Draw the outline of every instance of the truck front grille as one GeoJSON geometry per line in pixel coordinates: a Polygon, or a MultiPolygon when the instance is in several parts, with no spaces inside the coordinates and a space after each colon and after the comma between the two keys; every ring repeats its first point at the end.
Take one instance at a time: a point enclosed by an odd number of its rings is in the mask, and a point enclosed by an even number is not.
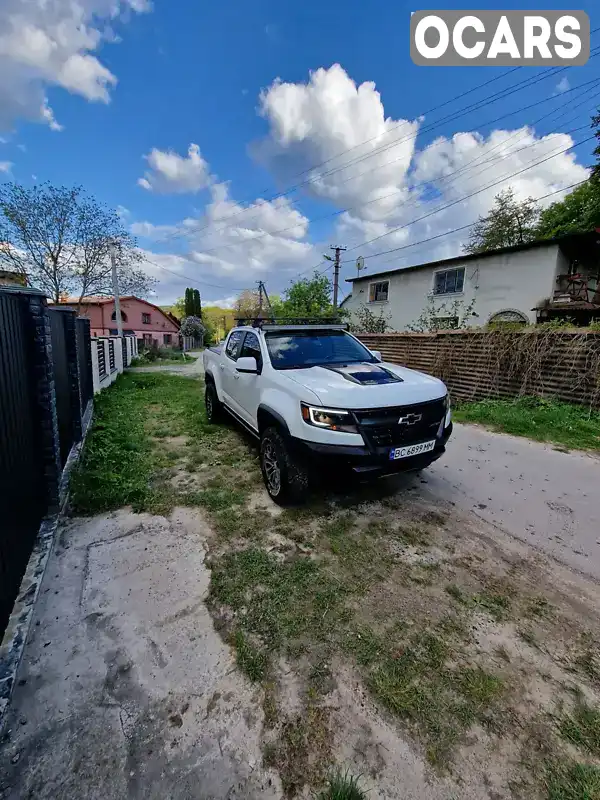
{"type": "Polygon", "coordinates": [[[375,448],[380,447],[393,447],[412,444],[428,440],[435,439],[440,424],[446,413],[444,398],[424,403],[405,406],[374,409],[354,412],[361,432],[367,444],[375,448]],[[405,423],[398,422],[402,418],[408,418],[405,423]]]}

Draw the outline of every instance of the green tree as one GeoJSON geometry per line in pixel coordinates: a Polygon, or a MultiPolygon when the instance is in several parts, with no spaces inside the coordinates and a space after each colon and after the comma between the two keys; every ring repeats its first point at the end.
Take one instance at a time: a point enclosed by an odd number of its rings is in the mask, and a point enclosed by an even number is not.
{"type": "Polygon", "coordinates": [[[169,312],[180,320],[185,317],[185,298],[181,297],[183,298],[178,298],[172,306],[168,307],[169,312]]]}
{"type": "Polygon", "coordinates": [[[591,231],[600,226],[600,178],[593,178],[575,189],[561,201],[554,203],[541,212],[537,233],[539,238],[550,238],[564,235],[591,231]]]}
{"type": "Polygon", "coordinates": [[[351,328],[354,332],[361,333],[385,333],[391,330],[390,320],[391,314],[385,314],[383,308],[380,308],[379,313],[375,314],[367,305],[363,303],[355,310],[351,320],[351,328]]]}
{"type": "Polygon", "coordinates": [[[201,319],[202,317],[201,297],[198,289],[193,289],[193,315],[201,319]]]}
{"type": "Polygon", "coordinates": [[[184,317],[193,316],[193,292],[192,288],[185,288],[184,305],[184,317]]]}
{"type": "Polygon", "coordinates": [[[329,278],[315,271],[311,278],[305,278],[292,282],[289,288],[284,291],[283,301],[281,305],[281,315],[291,317],[334,316],[334,310],[331,301],[332,284],[329,278]]]}
{"type": "Polygon", "coordinates": [[[593,169],[592,180],[596,181],[600,181],[600,113],[592,117],[592,127],[594,130],[594,134],[598,142],[593,154],[596,156],[597,162],[593,169]]]}
{"type": "Polygon", "coordinates": [[[515,199],[512,187],[502,191],[496,196],[494,205],[487,216],[482,216],[474,226],[468,243],[463,249],[468,253],[480,253],[530,242],[537,238],[537,230],[536,226],[540,211],[532,197],[520,202],[515,199]]]}

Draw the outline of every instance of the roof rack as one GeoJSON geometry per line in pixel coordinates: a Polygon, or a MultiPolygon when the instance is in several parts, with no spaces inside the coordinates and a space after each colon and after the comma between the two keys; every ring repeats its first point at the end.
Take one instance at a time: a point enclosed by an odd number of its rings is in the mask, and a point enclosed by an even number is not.
{"type": "Polygon", "coordinates": [[[307,327],[335,327],[341,329],[348,329],[348,324],[342,322],[340,318],[336,317],[235,317],[236,327],[245,326],[249,326],[257,328],[290,327],[298,328],[307,327]]]}

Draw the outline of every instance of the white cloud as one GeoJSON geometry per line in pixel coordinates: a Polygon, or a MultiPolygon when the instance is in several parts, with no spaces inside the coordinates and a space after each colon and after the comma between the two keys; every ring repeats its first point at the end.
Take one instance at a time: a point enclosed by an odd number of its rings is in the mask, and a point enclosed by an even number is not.
{"type": "Polygon", "coordinates": [[[270,124],[270,136],[255,148],[255,155],[284,178],[308,170],[299,180],[311,180],[305,189],[312,194],[343,207],[358,202],[374,201],[365,207],[364,218],[375,220],[385,217],[391,207],[397,204],[406,190],[406,178],[413,154],[419,122],[386,118],[380,95],[371,81],[357,86],[338,63],[327,69],[320,69],[312,73],[306,84],[290,84],[277,80],[260,95],[260,111],[270,124]],[[377,199],[393,192],[397,192],[395,199],[377,199]],[[322,163],[322,167],[311,170],[310,165],[322,163]]]}
{"type": "Polygon", "coordinates": [[[173,151],[162,151],[155,148],[145,157],[150,167],[138,181],[139,185],[146,190],[161,193],[195,193],[207,187],[212,181],[208,165],[202,156],[198,145],[193,143],[189,145],[187,157],[181,156],[173,151]]]}
{"type": "MultiPolygon", "coordinates": [[[[307,240],[308,220],[285,197],[270,201],[259,198],[247,209],[230,198],[228,184],[215,182],[210,188],[211,198],[200,217],[185,219],[176,226],[158,225],[147,222],[137,222],[130,225],[130,230],[138,236],[176,250],[185,248],[185,254],[147,252],[150,258],[168,270],[183,274],[205,286],[212,296],[223,297],[223,290],[238,291],[245,288],[254,288],[258,279],[266,279],[271,292],[281,291],[295,276],[308,270],[320,261],[319,251],[307,240]]],[[[150,265],[148,269],[161,281],[160,294],[174,291],[172,284],[185,288],[185,283],[163,270],[156,270],[150,265]]]]}
{"type": "Polygon", "coordinates": [[[0,172],[4,173],[9,174],[13,165],[12,162],[8,161],[0,161],[0,172]]]}
{"type": "MultiPolygon", "coordinates": [[[[377,241],[348,253],[348,259],[401,246],[462,226],[488,211],[497,192],[510,185],[518,198],[538,197],[585,179],[588,173],[570,153],[559,155],[511,179],[510,175],[570,146],[574,141],[565,133],[539,137],[533,129],[497,130],[484,137],[477,132],[456,133],[453,137],[438,139],[419,151],[415,146],[421,120],[407,121],[386,118],[382,100],[373,83],[355,84],[338,64],[312,73],[306,83],[293,84],[276,81],[260,95],[260,111],[270,124],[269,136],[252,149],[255,156],[291,184],[312,179],[302,190],[349,210],[339,215],[335,238],[350,247],[377,237],[377,241]],[[457,200],[455,206],[414,224],[407,224],[457,200]],[[460,199],[477,192],[469,201],[460,199]],[[312,170],[310,165],[326,162],[312,170]]],[[[459,254],[465,233],[406,251],[405,263],[459,254]]],[[[370,269],[383,269],[386,257],[366,262],[370,269]]]]}
{"type": "Polygon", "coordinates": [[[54,131],[61,128],[46,100],[46,87],[59,86],[90,101],[108,102],[117,79],[95,54],[103,42],[116,40],[109,23],[126,18],[127,12],[145,12],[151,8],[146,0],[22,0],[2,0],[0,7],[0,129],[8,129],[18,117],[45,123],[54,131]]]}
{"type": "MultiPolygon", "coordinates": [[[[397,253],[370,259],[374,253],[415,243],[460,228],[488,212],[497,193],[510,185],[519,199],[549,194],[586,179],[588,172],[571,153],[558,154],[573,144],[571,136],[559,133],[541,135],[529,127],[489,132],[467,131],[417,144],[421,120],[393,119],[386,115],[381,96],[372,82],[356,85],[339,65],[313,72],[305,83],[275,82],[260,94],[260,112],[269,124],[269,136],[251,148],[252,154],[271,170],[285,187],[311,179],[298,193],[270,200],[258,199],[247,209],[231,198],[228,184],[211,179],[211,198],[200,217],[189,217],[175,226],[144,222],[133,223],[132,230],[167,249],[185,249],[187,275],[236,289],[253,285],[257,279],[265,279],[270,292],[280,292],[289,282],[322,261],[322,245],[312,244],[308,220],[293,201],[304,194],[327,203],[326,210],[343,210],[327,238],[348,246],[344,275],[355,274],[354,261],[360,253],[366,257],[369,271],[457,255],[469,232],[448,235],[397,253]],[[362,245],[362,241],[376,239],[372,244],[362,245]]],[[[546,200],[546,204],[561,198],[560,194],[546,200]]]]}
{"type": "Polygon", "coordinates": [[[567,76],[564,76],[559,82],[556,86],[557,93],[564,93],[570,89],[570,84],[567,76]]]}

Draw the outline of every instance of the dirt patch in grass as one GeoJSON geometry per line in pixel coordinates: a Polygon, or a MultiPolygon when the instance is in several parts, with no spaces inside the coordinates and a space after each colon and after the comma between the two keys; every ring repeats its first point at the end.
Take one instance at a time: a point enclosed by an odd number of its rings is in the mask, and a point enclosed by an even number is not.
{"type": "Polygon", "coordinates": [[[212,578],[208,602],[217,629],[236,651],[238,668],[260,689],[264,716],[264,758],[278,770],[288,797],[308,797],[313,792],[333,792],[330,776],[352,764],[352,775],[364,775],[367,796],[397,798],[410,794],[432,800],[495,798],[598,800],[600,677],[600,587],[549,561],[476,518],[462,516],[452,507],[415,497],[405,479],[390,480],[345,492],[325,490],[302,509],[275,510],[262,486],[256,448],[235,427],[209,427],[204,416],[201,382],[174,375],[127,375],[100,398],[96,419],[74,486],[74,506],[84,514],[131,504],[137,509],[165,513],[176,506],[201,509],[213,532],[208,543],[212,578]]]}

